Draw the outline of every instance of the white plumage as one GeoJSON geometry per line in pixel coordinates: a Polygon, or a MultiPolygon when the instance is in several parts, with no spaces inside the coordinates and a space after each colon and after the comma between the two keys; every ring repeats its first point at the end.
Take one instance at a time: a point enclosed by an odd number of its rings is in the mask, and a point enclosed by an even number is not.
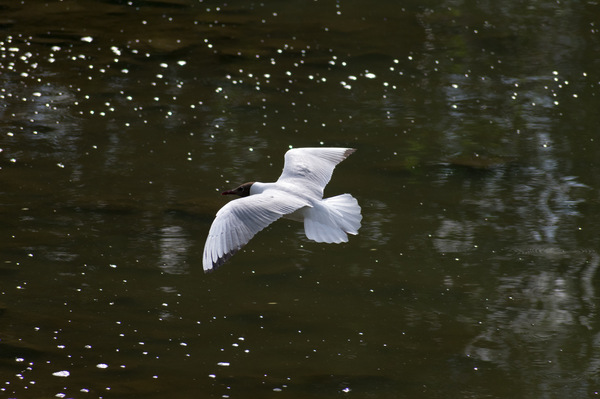
{"type": "Polygon", "coordinates": [[[357,234],[361,224],[361,209],[356,199],[349,194],[345,194],[323,199],[323,190],[331,178],[335,166],[356,150],[348,148],[299,148],[286,151],[283,172],[277,181],[273,183],[250,182],[222,194],[239,194],[242,198],[231,201],[219,210],[211,226],[205,245],[203,257],[203,269],[208,272],[221,265],[231,257],[257,233],[281,217],[304,222],[306,237],[317,242],[333,243],[348,242],[348,234],[357,234]]]}

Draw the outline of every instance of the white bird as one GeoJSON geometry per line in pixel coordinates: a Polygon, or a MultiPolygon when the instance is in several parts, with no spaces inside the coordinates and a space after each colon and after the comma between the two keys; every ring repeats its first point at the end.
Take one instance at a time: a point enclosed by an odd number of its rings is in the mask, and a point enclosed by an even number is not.
{"type": "Polygon", "coordinates": [[[285,155],[285,162],[282,174],[276,182],[269,183],[253,182],[245,183],[235,189],[223,192],[222,195],[235,194],[243,198],[231,201],[219,210],[210,228],[204,249],[203,260],[204,271],[210,271],[224,263],[252,238],[257,233],[281,217],[303,222],[306,237],[317,242],[333,243],[348,242],[348,234],[356,235],[361,225],[361,209],[356,199],[349,194],[345,194],[323,199],[323,190],[331,178],[335,166],[356,151],[350,148],[322,148],[300,148],[288,150],[285,155]]]}

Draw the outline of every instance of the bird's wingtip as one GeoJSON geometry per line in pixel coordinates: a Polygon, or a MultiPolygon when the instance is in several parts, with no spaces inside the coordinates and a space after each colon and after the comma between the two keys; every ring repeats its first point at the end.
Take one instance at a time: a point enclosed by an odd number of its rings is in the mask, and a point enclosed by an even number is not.
{"type": "Polygon", "coordinates": [[[357,151],[355,150],[357,149],[351,148],[347,148],[345,152],[344,153],[344,157],[347,158],[347,157],[357,151]]]}
{"type": "Polygon", "coordinates": [[[225,254],[220,257],[215,261],[210,260],[202,265],[205,273],[210,273],[214,271],[221,266],[228,260],[236,253],[237,253],[238,249],[233,250],[229,252],[230,253],[225,254]]]}

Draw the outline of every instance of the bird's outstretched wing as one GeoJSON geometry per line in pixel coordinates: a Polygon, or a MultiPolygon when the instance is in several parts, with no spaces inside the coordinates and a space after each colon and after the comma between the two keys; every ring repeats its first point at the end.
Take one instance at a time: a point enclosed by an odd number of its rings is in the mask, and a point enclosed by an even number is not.
{"type": "Polygon", "coordinates": [[[300,148],[288,150],[285,155],[285,163],[282,173],[277,182],[288,182],[306,187],[321,198],[322,197],[324,188],[330,180],[334,169],[336,165],[345,159],[356,150],[351,148],[300,148]]]}
{"type": "Polygon", "coordinates": [[[291,213],[305,206],[311,206],[306,201],[282,191],[276,190],[269,190],[262,193],[233,200],[219,210],[212,224],[205,244],[203,256],[203,267],[205,271],[209,271],[223,264],[253,237],[257,233],[284,215],[291,213]]]}

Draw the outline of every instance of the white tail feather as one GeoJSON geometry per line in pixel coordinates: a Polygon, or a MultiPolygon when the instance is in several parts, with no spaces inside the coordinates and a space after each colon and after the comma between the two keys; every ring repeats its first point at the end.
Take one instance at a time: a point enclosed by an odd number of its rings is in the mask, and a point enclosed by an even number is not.
{"type": "Polygon", "coordinates": [[[362,216],[360,207],[357,200],[349,194],[343,194],[337,196],[325,199],[315,204],[310,208],[306,208],[304,215],[304,221],[305,233],[308,238],[317,242],[334,243],[348,242],[347,233],[356,235],[361,225],[362,216]]]}

